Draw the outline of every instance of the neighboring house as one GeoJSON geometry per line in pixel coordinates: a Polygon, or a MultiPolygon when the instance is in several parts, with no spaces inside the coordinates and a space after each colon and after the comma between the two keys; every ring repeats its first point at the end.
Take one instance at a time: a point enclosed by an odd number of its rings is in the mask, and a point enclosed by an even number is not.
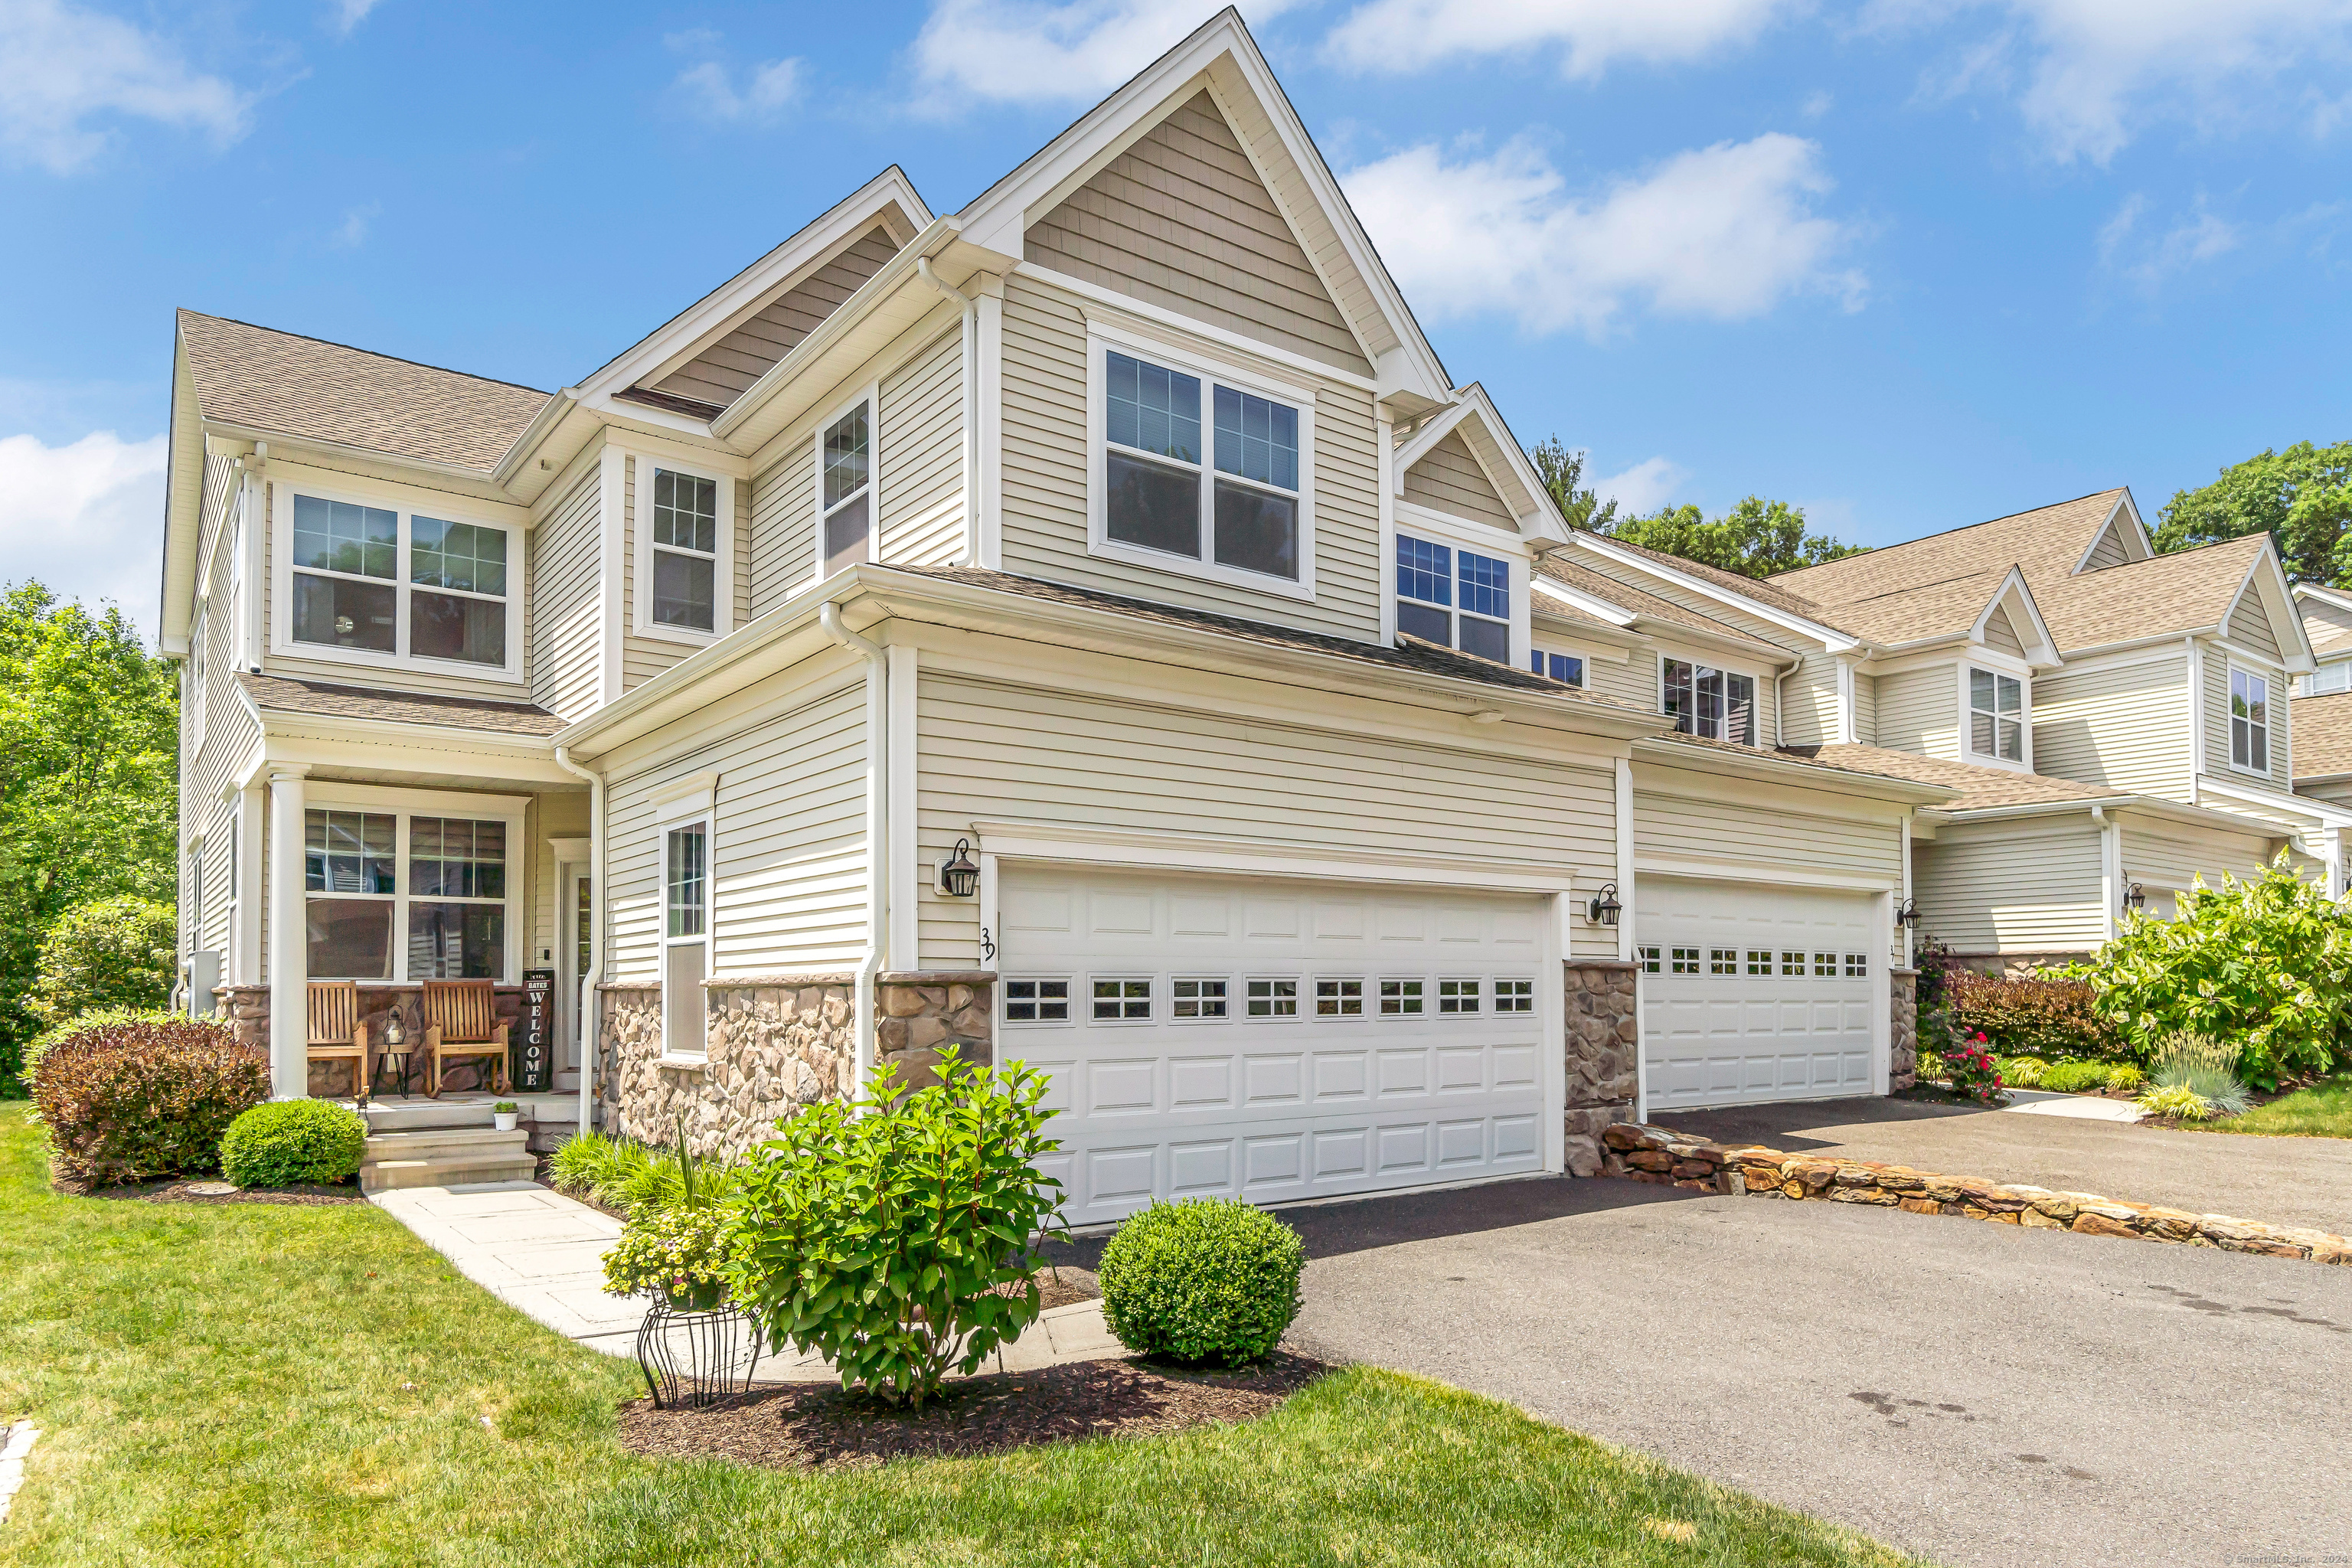
{"type": "Polygon", "coordinates": [[[893,168],[578,384],[551,395],[188,312],[177,331],[163,643],[184,660],[183,943],[197,1005],[213,991],[272,1052],[281,1092],[349,1093],[342,1063],[306,1063],[305,984],[353,979],[370,1019],[415,1022],[423,979],[488,978],[511,1014],[527,972],[551,972],[562,1012],[557,1083],[632,1136],[740,1147],[795,1105],[850,1091],[888,1063],[921,1072],[949,1040],[1049,1068],[1072,1220],[1114,1218],[1155,1194],[1238,1193],[1264,1201],[1596,1165],[1598,1129],[1650,1100],[1673,1106],[1884,1090],[1910,1081],[1906,828],[1955,786],[1780,751],[1784,677],[1826,659],[1779,592],[1571,536],[1485,391],[1448,378],[1236,16],[1223,13],[958,214],[936,216],[893,168]]]}
{"type": "Polygon", "coordinates": [[[2352,594],[2310,583],[2298,583],[2293,589],[2296,608],[2315,662],[2315,669],[2298,679],[2294,694],[2298,697],[2318,696],[2352,689],[2352,594]]]}

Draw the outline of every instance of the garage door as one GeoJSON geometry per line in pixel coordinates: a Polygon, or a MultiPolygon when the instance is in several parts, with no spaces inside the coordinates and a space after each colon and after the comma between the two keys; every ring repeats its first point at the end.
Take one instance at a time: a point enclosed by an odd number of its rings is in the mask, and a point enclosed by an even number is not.
{"type": "Polygon", "coordinates": [[[1064,1218],[1076,1226],[1119,1218],[1157,1196],[1238,1195],[1265,1204],[1539,1169],[1542,1020],[1556,1005],[1538,991],[1544,905],[1534,896],[1430,894],[1425,890],[1007,866],[1000,895],[1002,1054],[1048,1070],[1059,1152],[1047,1167],[1065,1185],[1064,1218]]]}
{"type": "Polygon", "coordinates": [[[1651,1110],[1877,1093],[1872,1065],[1875,1012],[1884,994],[1883,957],[1874,950],[1873,899],[1867,895],[1763,888],[1644,876],[1637,881],[1636,940],[1643,973],[1643,1028],[1651,1110]]]}

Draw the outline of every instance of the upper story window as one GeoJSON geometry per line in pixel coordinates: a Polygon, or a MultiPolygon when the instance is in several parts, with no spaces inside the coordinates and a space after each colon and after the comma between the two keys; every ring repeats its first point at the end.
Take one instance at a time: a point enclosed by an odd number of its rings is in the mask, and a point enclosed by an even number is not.
{"type": "Polygon", "coordinates": [[[2024,760],[2024,683],[2018,678],[1974,667],[1969,670],[1970,718],[1969,748],[1977,755],[2021,763],[2024,760]]]}
{"type": "Polygon", "coordinates": [[[1510,661],[1511,568],[1507,561],[1400,533],[1396,537],[1397,631],[1498,662],[1510,661]]]}
{"type": "Polygon", "coordinates": [[[824,576],[870,559],[872,472],[870,404],[863,400],[826,428],[822,438],[820,457],[822,495],[820,529],[824,576]]]}
{"type": "Polygon", "coordinates": [[[719,558],[719,485],[717,479],[656,467],[653,472],[652,620],[656,626],[705,633],[715,632],[719,558]]]}
{"type": "Polygon", "coordinates": [[[514,673],[518,662],[509,624],[510,556],[518,547],[510,529],[298,492],[292,498],[288,554],[289,612],[279,645],[289,652],[332,648],[348,654],[447,662],[514,673]]]}
{"type": "Polygon", "coordinates": [[[1754,679],[1750,676],[1668,658],[1662,661],[1663,710],[1681,732],[1748,745],[1757,744],[1754,679]]]}
{"type": "Polygon", "coordinates": [[[2231,701],[2231,763],[2236,768],[2266,774],[2270,769],[2268,741],[2268,682],[2265,677],[2232,667],[2230,672],[2231,701]]]}
{"type": "Polygon", "coordinates": [[[1098,552],[1300,597],[1312,596],[1309,399],[1304,395],[1249,386],[1206,367],[1189,367],[1097,343],[1099,458],[1095,546],[1098,552]]]}
{"type": "Polygon", "coordinates": [[[2310,674],[2300,678],[2296,695],[2312,696],[2352,689],[2352,659],[2338,659],[2332,662],[2321,664],[2310,674]]]}
{"type": "Polygon", "coordinates": [[[327,806],[306,811],[307,973],[313,978],[415,981],[429,978],[507,978],[508,847],[516,827],[511,821],[357,806],[327,806]]]}
{"type": "Polygon", "coordinates": [[[1531,649],[1530,665],[1533,672],[1569,685],[1582,688],[1585,684],[1585,662],[1582,658],[1538,647],[1531,649]]]}

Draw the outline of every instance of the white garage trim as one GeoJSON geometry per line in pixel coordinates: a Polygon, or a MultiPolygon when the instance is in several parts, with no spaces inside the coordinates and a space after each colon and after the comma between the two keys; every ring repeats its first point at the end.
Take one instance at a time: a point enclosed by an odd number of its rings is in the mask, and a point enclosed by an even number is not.
{"type": "Polygon", "coordinates": [[[1890,877],[1793,868],[1775,864],[1728,862],[1643,856],[1635,862],[1638,874],[1723,882],[1753,883],[1873,893],[1893,891],[1897,883],[1890,877]]]}
{"type": "MultiPolygon", "coordinates": [[[[1324,878],[1459,887],[1466,890],[1570,894],[1578,879],[1573,868],[1531,868],[1523,861],[1424,855],[1404,850],[1333,858],[1328,845],[1269,839],[1238,844],[1233,838],[1151,829],[1096,827],[1068,823],[1003,819],[971,823],[984,851],[1002,858],[1295,878],[1324,878]]],[[[1606,877],[1587,876],[1594,888],[1606,877]]]]}

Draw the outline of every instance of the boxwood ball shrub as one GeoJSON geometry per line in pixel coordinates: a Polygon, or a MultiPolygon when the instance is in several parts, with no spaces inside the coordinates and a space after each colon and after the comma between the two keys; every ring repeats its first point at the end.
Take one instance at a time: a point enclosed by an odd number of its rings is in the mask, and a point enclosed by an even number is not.
{"type": "Polygon", "coordinates": [[[303,1100],[258,1104],[237,1117],[221,1141],[220,1162],[225,1178],[243,1187],[279,1187],[308,1184],[330,1184],[346,1180],[359,1172],[367,1135],[364,1121],[352,1110],[329,1101],[303,1100]]]}
{"type": "Polygon", "coordinates": [[[1129,1350],[1181,1363],[1238,1365],[1270,1354],[1299,1310],[1298,1284],[1306,1256],[1300,1236],[1287,1225],[1242,1200],[1202,1198],[1171,1204],[1157,1202],[1125,1221],[1106,1246],[1098,1268],[1107,1326],[1129,1350]]]}
{"type": "Polygon", "coordinates": [[[71,1181],[101,1184],[215,1172],[223,1136],[240,1113],[266,1100],[270,1087],[268,1058],[259,1048],[242,1045],[226,1023],[158,1013],[116,1010],[92,1016],[44,1036],[28,1070],[34,1097],[59,1173],[71,1181]]]}

